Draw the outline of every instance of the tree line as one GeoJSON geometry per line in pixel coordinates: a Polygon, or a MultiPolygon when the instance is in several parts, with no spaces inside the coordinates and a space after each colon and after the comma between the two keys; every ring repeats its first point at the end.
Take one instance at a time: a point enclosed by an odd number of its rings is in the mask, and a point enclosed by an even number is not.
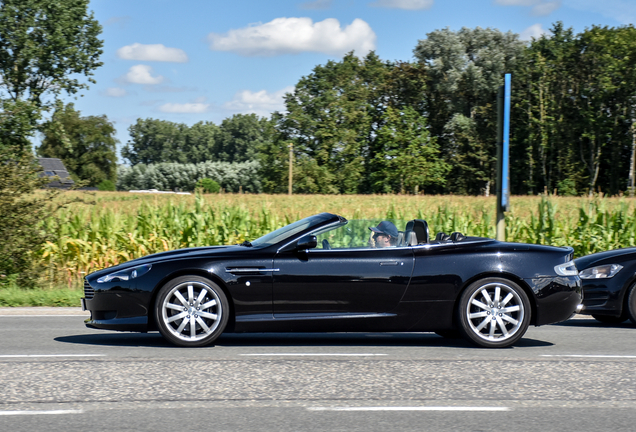
{"type": "Polygon", "coordinates": [[[361,59],[351,52],[339,60],[316,66],[310,74],[301,78],[293,91],[285,96],[285,111],[273,113],[269,119],[252,115],[235,115],[218,126],[206,121],[190,126],[152,119],[140,120],[129,128],[130,139],[121,153],[131,165],[166,162],[195,163],[206,161],[241,162],[252,160],[260,162],[259,174],[263,192],[278,193],[287,192],[290,144],[293,148],[293,190],[297,193],[387,193],[486,194],[494,190],[496,177],[496,94],[505,73],[512,73],[511,186],[512,194],[537,194],[546,190],[565,195],[577,195],[599,190],[612,195],[628,190],[633,174],[636,108],[636,28],[629,26],[614,28],[593,26],[578,34],[556,22],[549,33],[526,44],[514,33],[482,28],[433,31],[415,45],[413,62],[382,61],[373,51],[361,59]]]}

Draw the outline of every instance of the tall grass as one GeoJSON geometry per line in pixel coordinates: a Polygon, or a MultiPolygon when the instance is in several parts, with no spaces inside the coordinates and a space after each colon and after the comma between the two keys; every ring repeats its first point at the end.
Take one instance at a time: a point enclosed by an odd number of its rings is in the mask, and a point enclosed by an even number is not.
{"type": "MultiPolygon", "coordinates": [[[[194,246],[232,244],[254,239],[295,220],[322,211],[337,213],[351,219],[378,219],[407,220],[415,218],[427,219],[432,233],[442,231],[448,233],[458,231],[468,235],[495,237],[495,198],[474,197],[388,196],[285,196],[228,194],[197,196],[141,196],[119,193],[104,193],[98,195],[94,206],[76,204],[59,211],[56,216],[44,221],[43,226],[56,240],[45,244],[37,254],[46,272],[45,277],[52,285],[65,281],[69,286],[77,285],[85,274],[152,253],[194,246]]],[[[593,199],[546,197],[512,197],[513,209],[506,216],[506,239],[512,241],[574,247],[576,257],[599,251],[635,245],[636,213],[632,200],[597,197],[593,199]]]]}

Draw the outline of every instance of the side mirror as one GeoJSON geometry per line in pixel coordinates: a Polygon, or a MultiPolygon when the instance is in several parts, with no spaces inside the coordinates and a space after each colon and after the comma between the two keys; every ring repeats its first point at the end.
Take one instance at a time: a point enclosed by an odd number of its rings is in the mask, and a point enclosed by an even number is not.
{"type": "Polygon", "coordinates": [[[309,236],[305,236],[298,240],[296,244],[296,250],[299,251],[303,250],[312,249],[316,247],[317,245],[317,240],[316,236],[312,235],[307,235],[309,236]]]}

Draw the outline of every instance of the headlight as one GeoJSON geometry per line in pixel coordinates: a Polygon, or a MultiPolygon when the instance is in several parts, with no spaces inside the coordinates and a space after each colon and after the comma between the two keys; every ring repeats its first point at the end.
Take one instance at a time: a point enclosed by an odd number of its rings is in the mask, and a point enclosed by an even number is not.
{"type": "Polygon", "coordinates": [[[144,265],[123,270],[103,276],[97,279],[97,283],[104,283],[109,282],[113,280],[117,280],[126,281],[139,277],[147,273],[151,268],[151,264],[146,264],[148,265],[144,265]]]}
{"type": "Polygon", "coordinates": [[[606,265],[596,266],[591,268],[585,269],[580,272],[579,275],[582,279],[591,279],[610,278],[616,275],[624,266],[617,264],[608,264],[606,265]]]}
{"type": "Polygon", "coordinates": [[[556,266],[555,265],[554,269],[557,274],[561,276],[575,276],[579,273],[573,261],[570,261],[556,266]]]}

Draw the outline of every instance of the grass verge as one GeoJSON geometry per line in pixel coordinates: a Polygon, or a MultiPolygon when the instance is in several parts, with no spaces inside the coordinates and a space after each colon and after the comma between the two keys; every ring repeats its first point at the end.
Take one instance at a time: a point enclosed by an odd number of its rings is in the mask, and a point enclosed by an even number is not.
{"type": "Polygon", "coordinates": [[[22,289],[11,285],[6,287],[0,287],[0,307],[22,307],[45,306],[65,307],[70,306],[80,306],[80,298],[83,297],[83,289],[72,289],[67,287],[51,288],[41,289],[43,288],[22,289]]]}

